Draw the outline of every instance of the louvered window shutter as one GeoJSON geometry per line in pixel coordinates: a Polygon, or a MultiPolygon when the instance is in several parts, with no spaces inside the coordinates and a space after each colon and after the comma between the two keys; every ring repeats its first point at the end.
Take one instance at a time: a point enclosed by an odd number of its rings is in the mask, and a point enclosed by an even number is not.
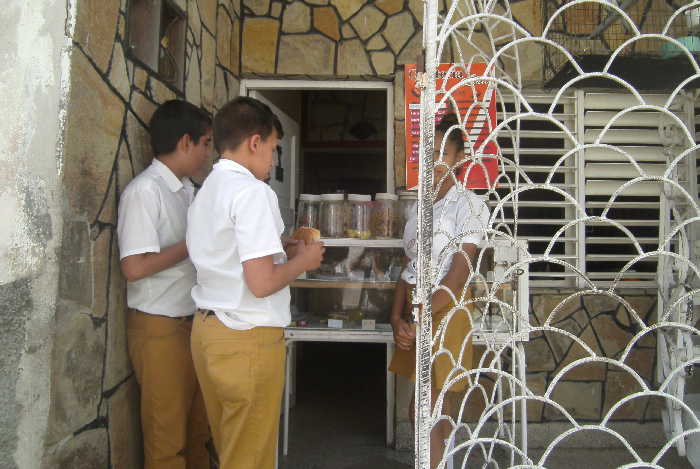
{"type": "MultiPolygon", "coordinates": [[[[512,165],[505,164],[503,175],[499,178],[497,191],[500,197],[504,197],[518,187],[545,183],[556,162],[574,146],[563,129],[550,120],[534,117],[522,117],[519,121],[519,130],[515,121],[499,133],[499,147],[505,159],[512,161],[512,165]],[[516,166],[521,169],[519,175],[516,166]]],[[[497,220],[505,224],[514,235],[528,241],[530,252],[535,256],[542,255],[555,234],[574,216],[574,204],[557,192],[547,189],[534,188],[520,193],[517,200],[507,204],[497,220]]],[[[530,265],[531,287],[565,287],[573,285],[577,273],[553,262],[538,262],[530,265]]],[[[576,193],[576,152],[559,165],[550,181],[551,185],[569,194],[575,199],[576,193]]],[[[578,254],[576,228],[571,228],[558,237],[550,253],[551,258],[565,261],[578,267],[578,254]]],[[[560,98],[550,117],[560,122],[574,134],[576,129],[576,111],[575,94],[569,93],[560,98]]],[[[525,92],[525,98],[535,112],[547,113],[553,101],[554,94],[546,91],[531,90],[525,92]]],[[[516,110],[513,98],[504,96],[499,99],[500,106],[498,115],[499,123],[505,118],[512,117],[515,112],[524,113],[524,108],[516,110]]],[[[492,210],[497,206],[497,197],[492,196],[490,202],[492,210]]]]}
{"type": "MultiPolygon", "coordinates": [[[[589,148],[584,151],[585,195],[586,212],[590,215],[602,215],[606,207],[611,206],[605,218],[618,222],[628,228],[645,251],[654,251],[658,245],[661,184],[654,181],[639,182],[627,188],[609,205],[612,196],[618,188],[628,181],[640,176],[639,170],[623,155],[607,148],[589,148]]],[[[663,117],[661,113],[649,109],[632,111],[615,120],[599,142],[617,146],[629,153],[648,176],[661,176],[666,168],[666,158],[659,134],[659,127],[663,117]]],[[[608,286],[627,262],[638,255],[632,241],[623,231],[607,222],[587,223],[585,231],[585,267],[588,276],[600,286],[608,286]]],[[[584,144],[597,142],[604,128],[621,111],[639,103],[630,93],[585,92],[584,97],[584,144]]],[[[635,264],[623,278],[625,283],[617,287],[653,287],[656,277],[657,257],[649,257],[635,264]]],[[[663,107],[669,95],[644,95],[645,102],[663,107]]],[[[671,109],[683,119],[683,112],[681,100],[676,100],[671,109]]]]}
{"type": "MultiPolygon", "coordinates": [[[[489,203],[493,211],[499,199],[519,187],[544,183],[556,162],[575,146],[562,129],[552,122],[534,117],[521,117],[518,124],[514,121],[498,135],[499,148],[504,158],[513,164],[505,164],[496,189],[498,196],[492,194],[489,203]]],[[[593,147],[572,154],[559,164],[550,181],[552,185],[569,194],[585,208],[587,215],[602,216],[612,196],[622,184],[640,176],[639,170],[624,156],[609,148],[593,147]]],[[[550,254],[552,258],[559,259],[584,272],[600,287],[608,286],[626,264],[637,255],[633,242],[626,234],[609,222],[601,221],[570,228],[558,237],[550,254]]],[[[505,205],[495,221],[519,238],[527,239],[532,256],[542,255],[552,239],[553,235],[570,221],[578,217],[574,204],[552,190],[534,189],[521,193],[517,200],[505,205]]],[[[621,111],[639,104],[632,94],[621,92],[573,91],[563,95],[553,109],[552,117],[560,122],[585,144],[595,143],[605,127],[621,111]]],[[[614,145],[629,153],[648,176],[661,176],[666,168],[667,158],[658,132],[662,117],[660,112],[640,108],[615,119],[599,143],[614,145]]],[[[654,251],[658,245],[661,183],[653,181],[643,181],[628,187],[614,200],[606,214],[607,219],[618,222],[626,227],[645,251],[654,251]]],[[[582,282],[574,271],[552,262],[541,262],[530,265],[531,287],[568,287],[582,282]]],[[[635,264],[618,287],[651,288],[655,286],[657,258],[648,258],[635,264]]],[[[553,103],[554,93],[529,89],[523,94],[535,112],[547,113],[553,103]]],[[[690,109],[683,109],[684,97],[678,97],[670,109],[685,122],[698,123],[697,131],[700,136],[700,102],[690,109]]],[[[512,97],[499,96],[498,123],[518,112],[525,112],[523,108],[517,109],[512,97]]],[[[648,104],[665,106],[668,94],[642,95],[648,104]]],[[[700,175],[693,169],[700,184],[700,175]]]]}

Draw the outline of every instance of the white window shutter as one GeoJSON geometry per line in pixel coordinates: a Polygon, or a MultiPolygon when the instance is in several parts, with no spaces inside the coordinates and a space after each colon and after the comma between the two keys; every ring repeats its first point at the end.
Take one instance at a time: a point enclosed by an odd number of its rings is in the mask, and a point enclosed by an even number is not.
{"type": "MultiPolygon", "coordinates": [[[[509,129],[500,131],[498,140],[500,151],[505,159],[514,162],[533,184],[544,183],[555,164],[573,145],[565,132],[553,122],[534,117],[521,117],[518,130],[515,120],[509,129]]],[[[574,212],[574,204],[552,190],[534,189],[521,193],[516,203],[511,201],[498,216],[497,222],[503,223],[518,237],[527,240],[530,252],[534,256],[542,255],[556,232],[570,220],[574,212]]],[[[553,262],[541,262],[530,265],[531,287],[567,287],[574,284],[576,276],[575,272],[553,262]]],[[[574,153],[558,167],[551,181],[552,186],[568,193],[574,198],[576,193],[576,154],[574,153]]],[[[575,229],[570,229],[559,237],[550,253],[551,257],[577,266],[577,238],[575,229]]],[[[574,134],[576,127],[575,93],[567,93],[559,101],[551,116],[562,124],[574,134]]],[[[553,102],[554,93],[540,90],[528,90],[524,94],[529,104],[537,112],[546,113],[553,102]]],[[[528,186],[527,178],[517,176],[515,168],[511,165],[504,168],[509,182],[502,179],[496,190],[502,198],[517,187],[528,186]]],[[[503,122],[504,117],[512,117],[515,111],[513,97],[503,96],[499,98],[498,123],[503,122]]],[[[497,204],[497,198],[492,195],[489,201],[492,211],[497,204]]],[[[521,108],[519,114],[526,111],[521,108]]]]}
{"type": "MultiPolygon", "coordinates": [[[[628,113],[614,122],[601,138],[602,131],[620,111],[640,103],[630,93],[616,92],[585,92],[584,97],[584,144],[601,143],[613,145],[627,152],[639,164],[639,170],[623,155],[607,148],[593,148],[584,150],[585,198],[586,212],[590,215],[600,215],[609,207],[606,218],[623,224],[633,235],[644,251],[653,251],[658,247],[659,225],[659,203],[662,187],[661,183],[653,181],[640,182],[628,187],[610,204],[611,197],[624,183],[641,176],[640,171],[649,176],[661,176],[666,168],[666,159],[659,135],[661,113],[651,110],[636,110],[628,113]]],[[[620,230],[605,221],[587,224],[585,236],[585,268],[588,276],[602,287],[609,285],[627,263],[637,256],[633,241],[620,230]]],[[[623,278],[624,284],[617,287],[653,287],[656,278],[657,258],[651,257],[636,263],[623,278]]],[[[663,106],[668,98],[668,94],[643,95],[648,104],[663,106]]],[[[683,119],[682,101],[676,100],[670,109],[683,119]]]]}

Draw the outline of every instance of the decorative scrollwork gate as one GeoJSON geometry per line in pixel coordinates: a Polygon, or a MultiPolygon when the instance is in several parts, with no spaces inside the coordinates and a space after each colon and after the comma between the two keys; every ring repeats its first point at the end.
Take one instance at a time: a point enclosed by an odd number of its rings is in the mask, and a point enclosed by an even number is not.
{"type": "MultiPolygon", "coordinates": [[[[700,72],[695,53],[699,53],[700,2],[661,2],[665,17],[650,22],[648,13],[660,2],[628,0],[547,0],[541,34],[535,34],[514,20],[509,0],[452,0],[441,9],[439,0],[424,0],[424,72],[420,74],[421,112],[417,283],[413,313],[418,323],[416,386],[416,467],[550,467],[550,458],[563,442],[586,432],[601,434],[629,452],[627,467],[663,467],[662,460],[673,449],[699,467],[694,451],[700,452],[700,398],[686,390],[686,382],[700,358],[694,305],[700,302],[698,172],[696,166],[696,89],[700,72]],[[460,192],[466,190],[456,175],[466,162],[487,172],[487,161],[497,160],[498,171],[486,189],[477,192],[491,208],[488,223],[481,227],[480,252],[471,258],[464,253],[460,232],[439,255],[435,253],[433,239],[448,204],[434,205],[435,194],[447,178],[453,177],[460,192]],[[452,131],[475,132],[475,115],[488,108],[495,99],[498,117],[480,122],[489,135],[482,139],[465,138],[465,158],[448,167],[448,176],[435,180],[435,169],[444,166],[445,143],[434,140],[437,112],[445,107],[458,111],[459,123],[452,131]],[[632,407],[643,408],[647,417],[657,410],[663,422],[667,441],[652,458],[643,458],[626,435],[612,424],[632,407]],[[637,78],[619,62],[640,56],[671,57],[684,73],[651,93],[637,88],[637,78]],[[434,316],[431,303],[436,291],[446,290],[437,273],[450,256],[467,256],[471,271],[463,290],[450,292],[453,306],[446,315],[434,316]],[[601,388],[608,391],[598,415],[572,410],[571,393],[582,388],[567,384],[604,369],[601,388]],[[535,408],[564,426],[535,458],[528,448],[528,409],[535,408]],[[542,74],[557,87],[548,92],[528,90],[523,83],[523,66],[538,53],[548,68],[542,74]],[[541,356],[533,352],[537,339],[548,344],[553,354],[561,343],[561,354],[543,380],[533,384],[529,370],[541,356]],[[470,324],[458,353],[445,345],[451,319],[465,313],[470,324]],[[449,62],[466,77],[450,88],[435,78],[439,63],[449,62]],[[435,390],[434,366],[443,355],[454,365],[443,386],[435,390]],[[559,287],[548,301],[531,302],[531,285],[559,287]],[[642,310],[632,291],[658,296],[656,308],[642,310]],[[614,349],[605,344],[606,323],[622,329],[614,349]],[[464,103],[455,103],[458,88],[470,87],[475,98],[465,111],[464,103]],[[482,346],[471,366],[464,366],[462,356],[471,343],[482,346]],[[487,64],[482,75],[468,74],[475,63],[487,64]],[[595,49],[602,60],[586,62],[585,53],[595,49]],[[591,312],[592,305],[608,305],[603,313],[591,312]],[[656,375],[651,377],[652,362],[656,346],[656,375]],[[587,32],[580,28],[584,18],[591,23],[587,32]],[[549,140],[533,149],[533,139],[549,140]],[[624,385],[612,387],[610,375],[624,385]],[[486,81],[486,92],[476,90],[486,81]],[[431,444],[438,434],[444,441],[431,444]]],[[[657,68],[647,71],[664,81],[666,70],[657,68]]]]}

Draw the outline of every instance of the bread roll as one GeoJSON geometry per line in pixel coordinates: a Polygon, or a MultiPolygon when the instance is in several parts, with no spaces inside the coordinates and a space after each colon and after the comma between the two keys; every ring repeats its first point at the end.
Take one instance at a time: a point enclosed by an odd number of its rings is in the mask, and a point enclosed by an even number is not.
{"type": "Polygon", "coordinates": [[[299,227],[292,236],[292,238],[298,240],[303,241],[307,244],[320,241],[321,234],[319,230],[314,228],[308,227],[299,227]]]}

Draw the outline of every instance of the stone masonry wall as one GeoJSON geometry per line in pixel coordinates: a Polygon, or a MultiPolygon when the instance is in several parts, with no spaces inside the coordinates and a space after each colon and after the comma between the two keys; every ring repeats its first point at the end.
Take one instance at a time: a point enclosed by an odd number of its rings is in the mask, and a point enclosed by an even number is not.
{"type": "MultiPolygon", "coordinates": [[[[568,332],[580,339],[599,356],[619,359],[623,350],[638,331],[630,314],[622,304],[606,296],[598,295],[585,296],[565,301],[572,292],[534,292],[530,297],[530,324],[534,327],[542,326],[549,317],[550,325],[568,332]],[[551,312],[563,301],[563,306],[554,317],[551,312]]],[[[629,373],[611,364],[592,363],[577,366],[562,376],[555,388],[551,398],[562,406],[580,423],[599,423],[612,407],[623,398],[641,390],[640,386],[629,373]]],[[[557,374],[567,365],[588,355],[580,345],[561,333],[537,331],[531,334],[530,341],[525,344],[528,388],[537,396],[543,396],[557,374]]],[[[628,435],[640,446],[659,444],[658,426],[654,427],[655,434],[644,436],[641,424],[660,421],[661,401],[646,398],[633,400],[619,408],[611,418],[616,425],[626,421],[628,435]]],[[[536,446],[557,435],[568,422],[558,409],[533,401],[528,404],[528,420],[531,425],[532,440],[536,446]]],[[[656,364],[656,339],[651,333],[639,341],[624,362],[635,370],[650,387],[654,389],[656,364]]],[[[412,383],[402,378],[397,380],[397,411],[396,444],[399,449],[413,448],[413,430],[407,415],[413,388],[412,383]]],[[[645,324],[653,324],[656,319],[656,295],[652,292],[640,290],[620,294],[635,310],[645,324]]],[[[478,421],[484,408],[484,402],[476,392],[467,403],[464,420],[468,422],[478,421]]],[[[478,365],[483,349],[476,348],[474,364],[478,365]]],[[[481,383],[490,392],[492,385],[488,379],[482,379],[481,383]]],[[[610,440],[601,445],[611,445],[610,440]]]]}
{"type": "Polygon", "coordinates": [[[169,87],[153,72],[135,63],[127,52],[127,0],[122,0],[78,1],[76,27],[73,39],[71,90],[67,110],[63,183],[65,188],[63,242],[60,257],[59,295],[55,325],[56,339],[52,361],[52,385],[50,418],[44,467],[135,469],[141,466],[141,445],[137,387],[127,355],[125,323],[125,285],[120,273],[115,228],[119,196],[126,184],[148,164],[152,157],[147,134],[147,123],[158,104],[176,97],[185,99],[211,112],[238,94],[240,5],[238,0],[179,0],[175,2],[187,15],[185,84],[182,91],[169,87]]]}
{"type": "MultiPolygon", "coordinates": [[[[530,322],[533,327],[542,326],[549,317],[551,326],[567,331],[579,338],[599,356],[618,359],[627,345],[637,332],[637,325],[623,304],[609,297],[601,295],[589,295],[568,300],[554,317],[550,314],[570,294],[557,294],[541,295],[531,295],[531,307],[530,322]]],[[[593,363],[577,366],[566,373],[556,386],[552,399],[559,403],[578,420],[600,422],[611,407],[624,397],[640,390],[640,386],[629,374],[618,367],[608,364],[593,363]]],[[[539,331],[532,334],[525,348],[527,356],[528,384],[535,393],[542,395],[557,373],[573,361],[588,356],[582,347],[561,333],[539,331]]],[[[625,363],[637,372],[649,386],[653,388],[656,362],[656,342],[654,334],[649,334],[639,341],[633,348],[625,363]]],[[[636,399],[616,411],[611,420],[642,422],[660,419],[658,403],[650,399],[636,399]]],[[[656,295],[642,292],[626,294],[622,291],[621,296],[632,306],[645,324],[653,324],[656,319],[656,295]]],[[[533,422],[543,422],[565,420],[561,412],[540,403],[532,403],[528,408],[528,419],[533,422]]]]}
{"type": "MultiPolygon", "coordinates": [[[[243,21],[241,43],[241,72],[243,77],[255,77],[376,80],[392,81],[394,85],[395,121],[395,183],[397,187],[405,186],[404,136],[403,65],[416,62],[421,50],[423,13],[423,1],[416,0],[243,0],[243,21]]],[[[512,5],[515,19],[534,34],[541,34],[541,0],[528,0],[512,5]]],[[[522,62],[524,80],[528,83],[540,84],[543,54],[527,49],[528,59],[522,62]]],[[[452,48],[447,46],[443,55],[443,63],[454,59],[452,48]]],[[[444,0],[440,10],[445,11],[444,0]]]]}

